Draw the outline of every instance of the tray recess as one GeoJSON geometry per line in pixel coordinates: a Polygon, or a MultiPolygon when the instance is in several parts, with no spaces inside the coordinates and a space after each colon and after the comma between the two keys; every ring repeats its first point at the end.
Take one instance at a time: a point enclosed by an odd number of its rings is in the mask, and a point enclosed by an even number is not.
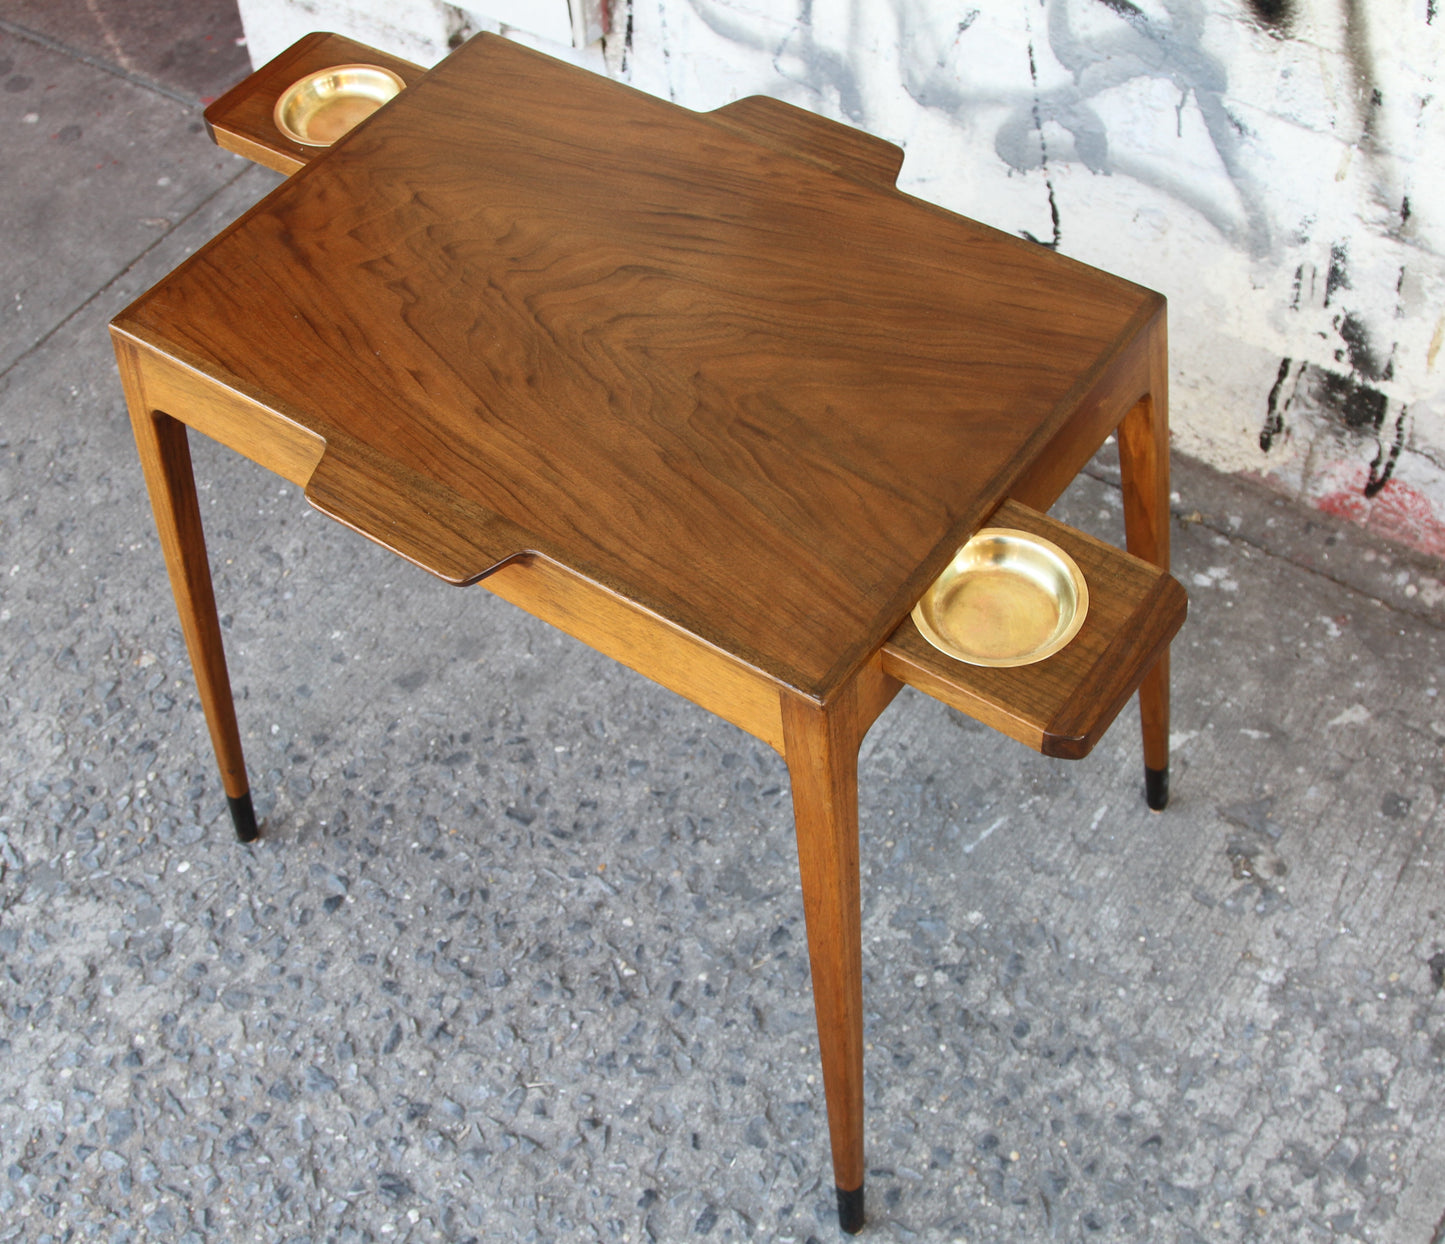
{"type": "Polygon", "coordinates": [[[1088,586],[1078,564],[1056,544],[1033,532],[993,526],[978,532],[968,541],[916,605],[912,616],[921,634],[937,649],[967,664],[1009,669],[1043,660],[1063,648],[1080,630],[1088,611],[1088,586]]]}
{"type": "Polygon", "coordinates": [[[303,38],[206,107],[205,123],[214,141],[223,148],[288,176],[325,152],[327,148],[306,145],[289,138],[278,129],[274,116],[276,100],[293,84],[312,73],[335,66],[362,63],[389,70],[410,86],[426,75],[422,67],[356,41],[332,33],[316,32],[303,38]]]}
{"type": "Polygon", "coordinates": [[[399,75],[379,65],[365,64],[333,65],[308,74],[290,85],[277,99],[273,113],[276,126],[285,136],[305,146],[320,147],[330,146],[404,89],[406,84],[399,75]]]}

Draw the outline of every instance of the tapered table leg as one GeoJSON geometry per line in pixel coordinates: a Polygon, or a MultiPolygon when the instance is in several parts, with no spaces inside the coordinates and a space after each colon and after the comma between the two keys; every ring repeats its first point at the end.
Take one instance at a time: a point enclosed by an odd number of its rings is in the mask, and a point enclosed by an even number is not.
{"type": "MultiPolygon", "coordinates": [[[[1170,501],[1167,336],[1162,312],[1150,330],[1149,356],[1150,392],[1125,417],[1118,430],[1127,547],[1129,552],[1168,571],[1170,563],[1170,501]]],[[[1167,649],[1143,680],[1139,690],[1148,807],[1162,811],[1169,799],[1168,743],[1169,735],[1169,655],[1167,649]]]]}
{"type": "Polygon", "coordinates": [[[864,1222],[863,1049],[857,757],[861,734],[855,683],[826,709],[800,699],[784,697],[783,724],[786,757],[790,773],[815,1008],[841,1229],[851,1234],[860,1231],[864,1222]]]}
{"type": "Polygon", "coordinates": [[[185,425],[166,414],[149,409],[134,348],[117,341],[116,350],[135,437],[181,623],[237,836],[243,843],[257,839],[259,833],[249,789],[206,551],[185,425]]]}

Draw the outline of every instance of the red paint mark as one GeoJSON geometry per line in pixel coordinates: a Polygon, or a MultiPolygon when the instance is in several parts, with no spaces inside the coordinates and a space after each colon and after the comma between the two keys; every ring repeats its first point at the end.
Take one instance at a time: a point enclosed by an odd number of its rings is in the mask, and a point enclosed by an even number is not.
{"type": "Polygon", "coordinates": [[[1369,469],[1363,465],[1340,464],[1334,469],[1326,472],[1332,490],[1315,498],[1314,504],[1322,511],[1358,524],[1373,532],[1435,556],[1445,556],[1445,524],[1436,515],[1429,499],[1415,489],[1392,478],[1370,499],[1363,494],[1369,479],[1369,469]]]}

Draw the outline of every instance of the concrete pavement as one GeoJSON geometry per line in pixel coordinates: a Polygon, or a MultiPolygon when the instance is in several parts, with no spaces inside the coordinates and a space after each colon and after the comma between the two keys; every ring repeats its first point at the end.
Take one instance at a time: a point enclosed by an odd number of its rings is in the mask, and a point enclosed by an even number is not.
{"type": "MultiPolygon", "coordinates": [[[[193,96],[222,89],[123,66],[8,7],[0,34],[0,202],[7,235],[0,257],[0,662],[0,1241],[829,1240],[836,1234],[785,767],[769,749],[481,592],[449,589],[309,510],[297,490],[196,436],[193,450],[264,841],[233,842],[146,504],[104,323],[278,180],[208,145],[193,96]]],[[[1441,569],[1185,461],[1177,466],[1176,572],[1192,593],[1192,617],[1175,645],[1174,803],[1162,817],[1146,812],[1132,712],[1083,763],[1050,762],[907,690],[872,731],[861,761],[871,1239],[906,1241],[1380,1241],[1433,1244],[1445,1237],[1445,785],[1441,569]]],[[[1055,512],[1117,539],[1120,497],[1104,458],[1055,512]]]]}

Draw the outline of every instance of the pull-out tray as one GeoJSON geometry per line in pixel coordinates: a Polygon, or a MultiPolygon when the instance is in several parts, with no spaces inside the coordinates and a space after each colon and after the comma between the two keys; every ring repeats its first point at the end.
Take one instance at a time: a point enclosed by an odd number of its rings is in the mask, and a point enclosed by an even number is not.
{"type": "MultiPolygon", "coordinates": [[[[297,143],[284,134],[272,120],[276,102],[289,86],[309,74],[334,66],[357,64],[375,65],[395,73],[409,86],[428,72],[422,67],[342,36],[321,31],[304,37],[211,104],[204,113],[211,138],[220,146],[289,176],[307,163],[322,149],[297,143]]],[[[901,166],[904,152],[892,143],[766,96],[751,96],[726,104],[710,114],[716,121],[759,142],[800,155],[861,179],[891,188],[901,166]]]]}
{"type": "Polygon", "coordinates": [[[303,38],[206,107],[204,117],[211,135],[217,145],[286,175],[296,172],[325,148],[303,145],[285,136],[272,118],[277,100],[292,84],[314,72],[341,65],[360,64],[375,65],[394,73],[410,86],[427,72],[422,67],[336,34],[317,32],[303,38]]]}
{"type": "Polygon", "coordinates": [[[1089,608],[1080,631],[1062,650],[1034,664],[1009,669],[967,665],[944,654],[925,640],[911,618],[904,620],[882,649],[885,672],[1049,756],[1074,759],[1088,754],[1184,622],[1188,601],[1182,586],[1165,571],[1011,500],[1003,503],[986,526],[1014,528],[1041,536],[1062,548],[1080,566],[1088,586],[1089,608]]]}

